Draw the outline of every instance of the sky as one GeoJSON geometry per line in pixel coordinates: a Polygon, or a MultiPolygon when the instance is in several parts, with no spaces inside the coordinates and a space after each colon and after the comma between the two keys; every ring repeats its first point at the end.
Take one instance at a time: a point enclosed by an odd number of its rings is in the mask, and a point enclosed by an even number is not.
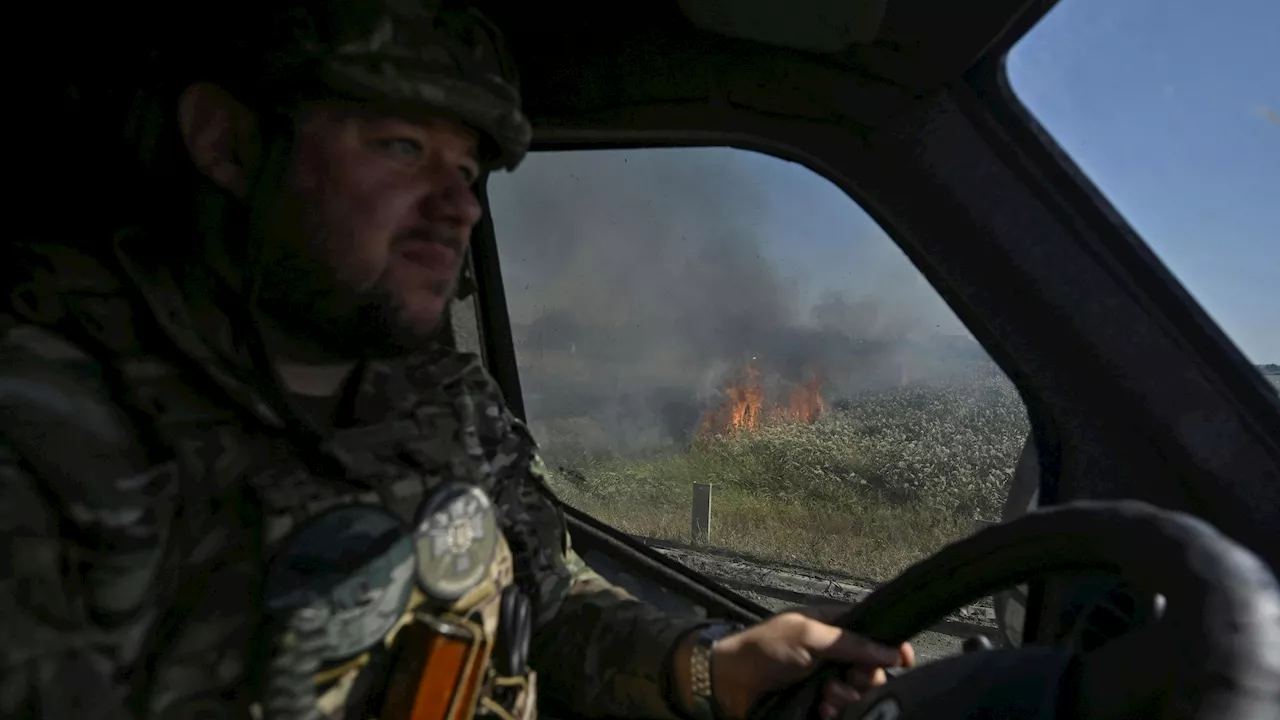
{"type": "Polygon", "coordinates": [[[1273,0],[1223,0],[1213,3],[1191,0],[1062,0],[1009,54],[1007,69],[1014,92],[1251,360],[1257,363],[1280,363],[1280,43],[1280,3],[1273,0]]]}
{"type": "MultiPolygon", "coordinates": [[[[665,358],[675,371],[691,360],[740,347],[792,343],[771,332],[779,326],[823,321],[853,336],[968,334],[898,248],[846,194],[804,166],[740,149],[705,148],[533,154],[517,172],[493,177],[490,192],[513,321],[530,323],[561,310],[580,328],[583,321],[620,331],[613,343],[653,346],[661,338],[685,351],[665,358]]],[[[1224,0],[1214,7],[1190,0],[1064,0],[1014,48],[1007,65],[1014,92],[1254,363],[1280,363],[1280,52],[1268,42],[1280,26],[1280,1],[1224,0]]]]}

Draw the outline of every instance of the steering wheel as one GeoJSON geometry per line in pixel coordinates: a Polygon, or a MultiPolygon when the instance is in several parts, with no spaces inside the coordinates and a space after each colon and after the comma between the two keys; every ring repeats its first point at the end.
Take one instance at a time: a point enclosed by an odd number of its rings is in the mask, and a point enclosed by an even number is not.
{"type": "MultiPolygon", "coordinates": [[[[1166,511],[1138,501],[1084,501],[1041,509],[956,542],[910,568],[869,595],[836,624],[841,627],[894,647],[935,624],[956,608],[1011,585],[1053,574],[1106,571],[1167,598],[1165,614],[1158,620],[1087,653],[1053,645],[989,650],[936,661],[892,679],[846,711],[843,717],[882,720],[969,718],[1098,720],[1123,717],[1195,719],[1274,720],[1280,717],[1280,585],[1263,561],[1207,523],[1189,514],[1166,511]]],[[[805,682],[765,699],[752,710],[752,719],[802,720],[815,717],[821,686],[841,669],[828,666],[805,682]]]]}

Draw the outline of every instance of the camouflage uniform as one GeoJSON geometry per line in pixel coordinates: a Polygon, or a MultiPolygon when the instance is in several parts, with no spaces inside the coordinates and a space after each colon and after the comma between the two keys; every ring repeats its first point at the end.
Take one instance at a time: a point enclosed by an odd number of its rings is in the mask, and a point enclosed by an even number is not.
{"type": "MultiPolygon", "coordinates": [[[[0,533],[4,546],[0,587],[0,715],[50,718],[376,718],[395,698],[385,688],[405,655],[399,644],[423,618],[463,616],[496,644],[483,670],[479,715],[531,717],[534,689],[587,716],[673,717],[666,677],[673,646],[700,621],[670,618],[603,581],[571,551],[563,515],[547,488],[534,441],[509,411],[476,357],[436,346],[415,357],[361,363],[335,425],[305,422],[245,349],[244,304],[213,264],[152,261],[145,249],[155,232],[134,227],[117,233],[108,250],[88,252],[57,244],[20,245],[5,270],[9,304],[0,314],[0,533]],[[522,653],[521,629],[531,630],[532,642],[522,653]]],[[[384,65],[336,62],[330,54],[321,76],[349,96],[416,95],[427,105],[462,106],[494,143],[491,163],[514,167],[529,139],[522,115],[471,86],[447,88],[369,69],[384,65]]],[[[413,35],[393,21],[420,11],[390,0],[391,13],[362,20],[367,36],[332,44],[350,57],[395,55],[413,35]]]]}

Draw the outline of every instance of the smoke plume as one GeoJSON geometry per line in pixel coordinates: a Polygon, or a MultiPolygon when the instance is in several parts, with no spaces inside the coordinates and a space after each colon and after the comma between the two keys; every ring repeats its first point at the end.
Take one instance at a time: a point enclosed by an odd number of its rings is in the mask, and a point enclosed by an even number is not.
{"type": "Polygon", "coordinates": [[[585,450],[626,452],[685,443],[700,417],[747,363],[754,363],[770,383],[801,382],[820,374],[828,403],[863,389],[924,381],[985,357],[931,287],[847,195],[804,167],[745,151],[722,149],[653,149],[532,155],[515,173],[490,180],[490,195],[527,409],[532,422],[553,436],[572,436],[585,450]]]}

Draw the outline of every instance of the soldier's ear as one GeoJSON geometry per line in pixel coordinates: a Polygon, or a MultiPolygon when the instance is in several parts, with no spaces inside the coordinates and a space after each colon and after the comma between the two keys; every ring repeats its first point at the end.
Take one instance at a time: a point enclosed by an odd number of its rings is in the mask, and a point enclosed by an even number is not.
{"type": "Polygon", "coordinates": [[[262,151],[255,113],[220,86],[201,82],[187,87],[180,97],[178,112],[180,133],[191,160],[200,173],[220,187],[240,198],[246,197],[251,182],[258,168],[262,151]]]}

